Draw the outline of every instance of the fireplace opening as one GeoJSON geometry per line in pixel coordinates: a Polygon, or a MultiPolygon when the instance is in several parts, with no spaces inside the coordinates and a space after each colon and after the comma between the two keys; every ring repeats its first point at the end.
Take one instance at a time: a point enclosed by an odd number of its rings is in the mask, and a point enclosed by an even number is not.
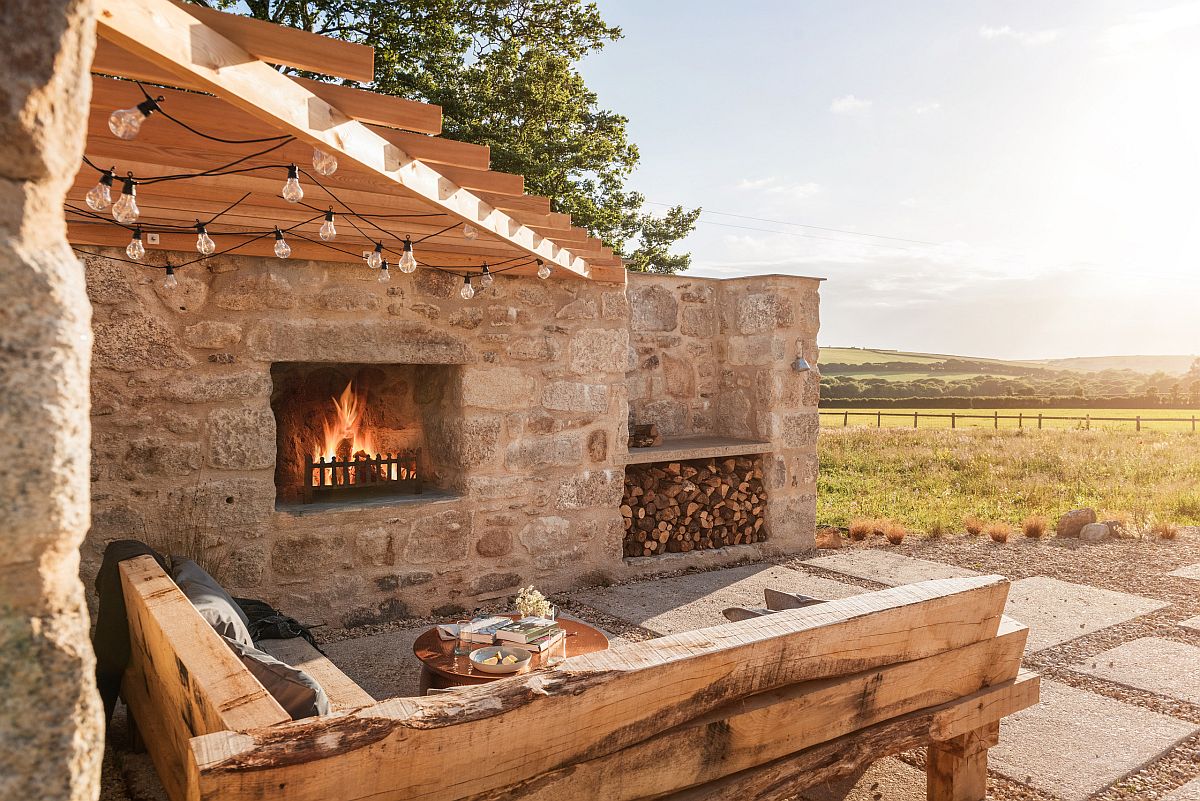
{"type": "Polygon", "coordinates": [[[272,365],[272,404],[277,428],[276,488],[277,506],[352,503],[419,496],[444,488],[445,477],[431,458],[425,439],[428,425],[435,425],[446,410],[441,401],[450,367],[431,365],[342,365],[287,363],[272,365]]]}

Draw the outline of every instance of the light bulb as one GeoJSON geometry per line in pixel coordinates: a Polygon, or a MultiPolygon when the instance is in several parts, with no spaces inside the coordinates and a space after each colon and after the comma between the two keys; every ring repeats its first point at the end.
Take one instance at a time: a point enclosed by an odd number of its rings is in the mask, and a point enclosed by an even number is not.
{"type": "Polygon", "coordinates": [[[464,224],[462,230],[464,238],[468,240],[475,240],[478,236],[478,230],[469,224],[464,224]]]}
{"type": "Polygon", "coordinates": [[[274,253],[278,258],[285,259],[291,255],[292,250],[290,246],[284,238],[283,232],[279,228],[275,228],[275,237],[276,241],[274,247],[274,253]]]}
{"type": "Polygon", "coordinates": [[[391,279],[388,261],[382,260],[377,281],[381,283],[385,283],[390,282],[391,279]]]}
{"type": "Polygon", "coordinates": [[[304,194],[303,190],[298,180],[298,168],[293,164],[288,167],[288,176],[282,190],[282,195],[285,200],[292,203],[297,203],[303,198],[304,194]]]}
{"type": "Polygon", "coordinates": [[[205,226],[201,223],[197,223],[198,238],[196,244],[196,250],[203,255],[212,255],[216,249],[216,244],[208,234],[205,226]]]}
{"type": "Polygon", "coordinates": [[[112,207],[112,212],[114,219],[123,224],[131,224],[136,221],[140,213],[136,202],[134,180],[131,178],[124,181],[121,196],[112,207]]]}
{"type": "Polygon", "coordinates": [[[85,200],[87,205],[94,211],[102,211],[108,208],[112,203],[111,190],[114,179],[114,173],[112,169],[103,174],[96,185],[86,195],[85,200]]]}
{"type": "Polygon", "coordinates": [[[331,154],[325,152],[318,148],[314,148],[312,162],[314,169],[322,175],[329,176],[336,172],[338,165],[336,158],[331,154]]]}
{"type": "Polygon", "coordinates": [[[473,298],[475,294],[475,290],[471,283],[471,279],[470,275],[464,275],[464,283],[460,291],[460,296],[465,300],[469,300],[473,298]]]}
{"type": "Polygon", "coordinates": [[[380,269],[383,260],[382,253],[383,247],[381,242],[377,242],[373,251],[364,253],[368,267],[372,269],[380,269]]]}
{"type": "Polygon", "coordinates": [[[545,280],[551,275],[551,268],[539,259],[538,261],[539,266],[537,274],[540,279],[545,280]]]}
{"type": "Polygon", "coordinates": [[[319,236],[323,241],[329,241],[334,239],[336,235],[336,229],[334,223],[334,215],[331,209],[326,212],[325,220],[320,229],[319,236]]]}
{"type": "Polygon", "coordinates": [[[142,260],[146,253],[142,239],[142,232],[140,228],[136,228],[126,249],[126,253],[129,258],[136,261],[142,260]]]}
{"type": "Polygon", "coordinates": [[[493,283],[494,279],[488,267],[485,263],[482,267],[482,272],[479,279],[479,285],[483,288],[489,288],[493,283]]]}
{"type": "Polygon", "coordinates": [[[178,280],[175,275],[173,267],[169,263],[166,267],[166,277],[162,285],[165,289],[172,290],[178,287],[178,280]]]}
{"type": "Polygon", "coordinates": [[[417,269],[418,264],[413,252],[413,245],[410,238],[406,237],[403,244],[403,252],[398,264],[399,269],[404,273],[409,274],[413,272],[417,269]]]}
{"type": "Polygon", "coordinates": [[[108,122],[109,129],[114,135],[123,140],[131,140],[136,137],[143,122],[158,106],[155,100],[148,98],[134,107],[113,111],[110,115],[108,122]]]}

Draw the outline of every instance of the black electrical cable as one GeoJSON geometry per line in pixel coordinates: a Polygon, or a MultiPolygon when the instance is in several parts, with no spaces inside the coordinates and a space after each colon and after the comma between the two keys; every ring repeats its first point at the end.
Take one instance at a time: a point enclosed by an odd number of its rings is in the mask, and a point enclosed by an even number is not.
{"type": "Polygon", "coordinates": [[[291,135],[246,139],[228,139],[208,134],[195,128],[173,116],[163,109],[161,104],[166,101],[164,96],[153,97],[148,93],[142,83],[135,80],[134,82],[142,92],[146,99],[155,102],[155,110],[162,116],[196,135],[209,140],[227,144],[252,144],[281,141],[285,140],[289,141],[295,139],[291,135]]]}

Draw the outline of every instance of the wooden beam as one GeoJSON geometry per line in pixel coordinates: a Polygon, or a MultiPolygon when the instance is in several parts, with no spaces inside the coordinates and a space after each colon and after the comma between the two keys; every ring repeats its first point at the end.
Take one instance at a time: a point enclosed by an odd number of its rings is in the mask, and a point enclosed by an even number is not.
{"type": "Polygon", "coordinates": [[[202,795],[234,801],[263,797],[285,785],[290,800],[396,798],[448,801],[523,782],[550,771],[626,748],[738,700],[799,682],[835,677],[922,658],[996,637],[1009,584],[1000,576],[983,576],[924,582],[836,600],[821,605],[669,636],[567,659],[559,668],[471,688],[445,696],[389,700],[342,718],[295,723],[245,735],[212,734],[191,742],[202,795]],[[403,764],[395,763],[394,754],[405,754],[403,764]]]}
{"type": "Polygon", "coordinates": [[[927,754],[927,801],[985,801],[987,778],[987,750],[997,744],[999,721],[995,720],[948,741],[930,743],[927,754]]]}
{"type": "Polygon", "coordinates": [[[477,170],[487,170],[490,166],[490,148],[484,146],[433,136],[428,136],[387,127],[371,125],[371,129],[383,138],[406,152],[411,156],[427,163],[438,164],[445,164],[477,170]]]}
{"type": "Polygon", "coordinates": [[[261,61],[251,58],[243,48],[202,25],[196,25],[192,17],[166,0],[99,0],[97,23],[100,34],[146,59],[201,83],[205,88],[255,116],[303,140],[355,163],[456,217],[491,232],[551,267],[588,278],[588,262],[543,237],[509,216],[493,208],[429,166],[414,159],[367,128],[261,61]]]}
{"type": "Polygon", "coordinates": [[[373,48],[249,17],[217,11],[185,0],[171,0],[181,9],[209,28],[235,44],[257,59],[302,70],[364,82],[374,81],[374,53],[373,48]]]}

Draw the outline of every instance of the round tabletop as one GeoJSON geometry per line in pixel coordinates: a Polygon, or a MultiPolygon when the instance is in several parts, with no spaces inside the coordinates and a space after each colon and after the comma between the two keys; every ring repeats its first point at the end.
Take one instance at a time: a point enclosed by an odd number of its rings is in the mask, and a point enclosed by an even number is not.
{"type": "MultiPolygon", "coordinates": [[[[518,675],[540,668],[548,656],[576,656],[606,649],[609,644],[606,636],[599,630],[583,622],[568,617],[559,617],[556,622],[565,632],[565,649],[559,645],[546,652],[534,652],[527,667],[515,674],[498,675],[486,674],[474,669],[468,655],[454,655],[456,640],[442,640],[435,627],[421,634],[413,644],[414,653],[427,672],[421,683],[428,687],[442,688],[486,683],[512,675],[518,675]]],[[[472,644],[472,649],[487,646],[483,644],[472,644]]],[[[519,619],[519,614],[508,615],[514,619],[519,619]]]]}

